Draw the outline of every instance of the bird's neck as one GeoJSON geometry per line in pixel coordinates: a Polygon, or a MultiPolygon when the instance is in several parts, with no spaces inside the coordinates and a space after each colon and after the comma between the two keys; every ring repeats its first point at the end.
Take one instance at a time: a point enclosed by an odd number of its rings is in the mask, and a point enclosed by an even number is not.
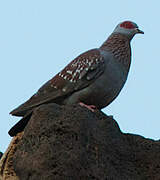
{"type": "Polygon", "coordinates": [[[108,51],[112,53],[115,58],[116,59],[120,62],[128,69],[129,69],[131,61],[131,53],[130,40],[124,35],[117,33],[112,33],[109,37],[102,45],[100,48],[100,49],[108,51]]]}

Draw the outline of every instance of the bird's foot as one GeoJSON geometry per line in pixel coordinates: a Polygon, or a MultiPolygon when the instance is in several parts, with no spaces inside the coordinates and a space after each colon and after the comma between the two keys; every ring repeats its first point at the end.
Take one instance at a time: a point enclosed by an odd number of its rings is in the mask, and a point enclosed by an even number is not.
{"type": "Polygon", "coordinates": [[[87,105],[81,102],[80,103],[79,102],[80,106],[85,107],[93,112],[96,112],[94,111],[98,108],[96,106],[92,105],[87,105]]]}

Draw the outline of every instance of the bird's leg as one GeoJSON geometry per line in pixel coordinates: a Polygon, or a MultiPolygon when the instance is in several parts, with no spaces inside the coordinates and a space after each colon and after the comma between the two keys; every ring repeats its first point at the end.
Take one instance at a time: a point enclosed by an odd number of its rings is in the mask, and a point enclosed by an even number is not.
{"type": "Polygon", "coordinates": [[[96,106],[92,105],[87,105],[81,102],[80,103],[79,102],[80,106],[85,107],[92,111],[93,112],[97,109],[96,106]]]}

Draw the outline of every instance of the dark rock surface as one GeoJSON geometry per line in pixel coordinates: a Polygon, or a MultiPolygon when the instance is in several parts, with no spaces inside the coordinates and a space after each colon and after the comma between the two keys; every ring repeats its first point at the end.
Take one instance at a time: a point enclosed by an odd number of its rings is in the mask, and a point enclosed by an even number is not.
{"type": "Polygon", "coordinates": [[[20,142],[13,158],[13,165],[16,173],[19,178],[25,180],[95,180],[160,180],[160,141],[156,141],[144,138],[141,136],[130,134],[125,134],[121,132],[117,123],[112,117],[107,116],[103,113],[98,111],[94,113],[85,108],[78,105],[65,107],[54,104],[49,104],[47,105],[42,105],[35,110],[24,132],[24,136],[20,142]]]}
{"type": "Polygon", "coordinates": [[[1,153],[0,151],[0,160],[3,155],[2,151],[1,153]]]}

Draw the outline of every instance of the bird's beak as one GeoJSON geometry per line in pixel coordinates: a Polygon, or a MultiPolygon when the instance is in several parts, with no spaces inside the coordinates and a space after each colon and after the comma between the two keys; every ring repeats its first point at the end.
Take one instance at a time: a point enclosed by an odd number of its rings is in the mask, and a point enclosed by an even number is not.
{"type": "Polygon", "coordinates": [[[144,34],[144,32],[137,28],[135,29],[137,34],[144,34]]]}

